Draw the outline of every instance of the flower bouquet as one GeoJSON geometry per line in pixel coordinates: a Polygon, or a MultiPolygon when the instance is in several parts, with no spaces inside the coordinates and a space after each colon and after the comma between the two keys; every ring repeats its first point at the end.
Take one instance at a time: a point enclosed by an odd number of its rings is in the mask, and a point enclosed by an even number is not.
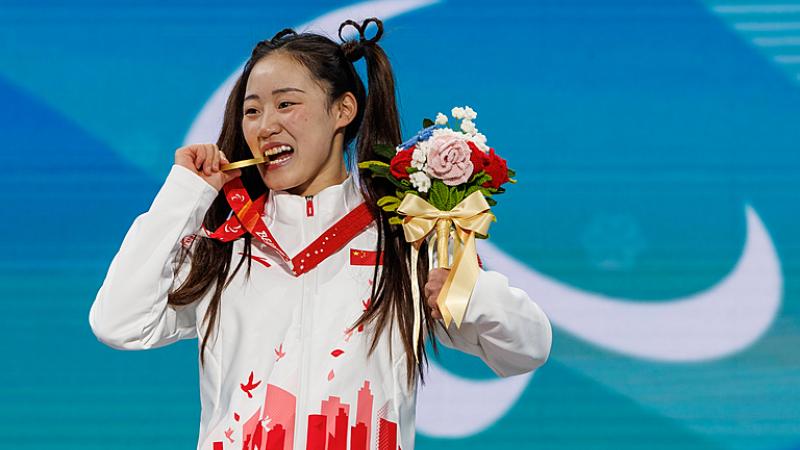
{"type": "MultiPolygon", "coordinates": [[[[489,208],[497,203],[492,196],[505,192],[504,183],[516,183],[514,171],[508,168],[505,160],[486,144],[486,136],[478,132],[474,121],[478,115],[471,107],[453,107],[451,114],[453,118],[460,121],[459,130],[450,129],[448,116],[438,112],[435,120],[425,119],[421,130],[413,137],[394,148],[387,145],[377,145],[374,152],[390,161],[367,161],[359,163],[359,168],[368,170],[372,176],[385,178],[397,187],[395,194],[381,197],[377,203],[383,210],[394,213],[388,223],[403,226],[405,238],[412,246],[411,279],[415,281],[419,247],[427,239],[436,239],[437,267],[448,268],[450,263],[449,244],[451,236],[454,243],[454,253],[450,272],[437,301],[446,326],[454,321],[459,328],[479,272],[474,239],[488,237],[488,227],[495,218],[489,208]]],[[[415,353],[417,346],[420,320],[419,303],[419,288],[416,282],[411,282],[415,305],[415,353]]]]}

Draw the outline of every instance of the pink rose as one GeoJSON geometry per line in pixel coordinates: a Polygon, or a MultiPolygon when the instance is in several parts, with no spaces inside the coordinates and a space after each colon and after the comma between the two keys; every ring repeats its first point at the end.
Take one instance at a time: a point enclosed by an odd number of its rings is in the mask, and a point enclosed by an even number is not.
{"type": "Polygon", "coordinates": [[[473,171],[473,164],[470,159],[471,154],[471,150],[467,143],[452,136],[444,135],[433,137],[427,142],[431,148],[427,158],[427,173],[432,177],[441,179],[445,185],[454,186],[464,183],[469,179],[473,171]]]}

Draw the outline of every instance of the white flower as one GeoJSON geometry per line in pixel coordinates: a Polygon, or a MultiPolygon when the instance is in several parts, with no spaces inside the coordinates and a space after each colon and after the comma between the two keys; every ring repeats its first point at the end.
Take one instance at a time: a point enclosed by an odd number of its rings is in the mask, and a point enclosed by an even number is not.
{"type": "Polygon", "coordinates": [[[414,172],[409,175],[412,185],[421,192],[427,192],[431,185],[431,180],[425,172],[414,172]]]}
{"type": "Polygon", "coordinates": [[[471,135],[473,135],[477,133],[477,129],[473,121],[466,119],[464,119],[461,123],[461,130],[471,135]]]}
{"type": "Polygon", "coordinates": [[[477,113],[470,107],[465,105],[464,110],[464,114],[466,119],[471,120],[475,120],[477,117],[477,113]]]}
{"type": "Polygon", "coordinates": [[[429,150],[428,145],[424,142],[419,142],[412,153],[412,157],[411,166],[420,170],[424,170],[428,152],[429,150]]]}
{"type": "Polygon", "coordinates": [[[443,125],[447,124],[448,120],[446,116],[440,112],[436,115],[435,124],[439,125],[443,125]]]}
{"type": "Polygon", "coordinates": [[[468,140],[469,136],[468,136],[463,133],[453,130],[449,128],[441,128],[433,130],[432,138],[443,135],[448,135],[453,136],[459,139],[468,140]]]}
{"type": "Polygon", "coordinates": [[[486,143],[487,139],[486,136],[481,133],[476,133],[471,139],[479,149],[483,151],[484,153],[488,153],[490,149],[486,143]]]}
{"type": "Polygon", "coordinates": [[[466,113],[463,107],[455,107],[451,109],[451,114],[454,118],[458,119],[462,119],[465,118],[466,113]]]}

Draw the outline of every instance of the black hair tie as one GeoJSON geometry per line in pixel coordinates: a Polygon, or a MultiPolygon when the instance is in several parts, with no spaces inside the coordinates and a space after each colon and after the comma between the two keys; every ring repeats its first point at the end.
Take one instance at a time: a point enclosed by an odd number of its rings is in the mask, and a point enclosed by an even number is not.
{"type": "Polygon", "coordinates": [[[349,61],[354,62],[365,56],[365,45],[375,45],[383,33],[382,21],[374,17],[366,19],[360,24],[352,20],[345,20],[340,26],[338,32],[339,37],[342,42],[341,47],[345,55],[349,61]],[[342,35],[342,31],[347,26],[351,26],[358,31],[359,36],[359,40],[346,40],[342,35]],[[374,23],[379,29],[372,38],[367,39],[365,35],[365,30],[370,23],[374,23]]]}
{"type": "Polygon", "coordinates": [[[279,41],[288,36],[293,35],[297,35],[297,34],[293,29],[289,28],[285,28],[279,32],[271,39],[271,43],[275,44],[279,41]]]}

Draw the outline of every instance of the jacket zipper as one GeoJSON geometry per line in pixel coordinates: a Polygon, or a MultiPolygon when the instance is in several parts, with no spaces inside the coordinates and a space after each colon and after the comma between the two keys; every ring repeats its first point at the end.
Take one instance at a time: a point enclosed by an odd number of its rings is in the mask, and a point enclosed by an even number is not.
{"type": "MultiPolygon", "coordinates": [[[[316,270],[301,275],[301,284],[302,292],[300,316],[300,332],[301,348],[299,373],[300,383],[295,422],[295,440],[301,439],[299,432],[302,428],[306,437],[308,432],[306,411],[308,410],[306,396],[309,379],[307,359],[309,352],[310,338],[313,327],[313,309],[311,304],[315,294],[315,284],[307,277],[316,275],[316,270]]],[[[315,233],[314,219],[306,219],[302,224],[302,231],[303,241],[315,233]]],[[[313,196],[306,196],[306,218],[313,217],[314,206],[313,201],[313,196]]]]}
{"type": "Polygon", "coordinates": [[[310,217],[314,216],[314,212],[313,197],[312,195],[305,196],[306,200],[306,217],[310,217]]]}

